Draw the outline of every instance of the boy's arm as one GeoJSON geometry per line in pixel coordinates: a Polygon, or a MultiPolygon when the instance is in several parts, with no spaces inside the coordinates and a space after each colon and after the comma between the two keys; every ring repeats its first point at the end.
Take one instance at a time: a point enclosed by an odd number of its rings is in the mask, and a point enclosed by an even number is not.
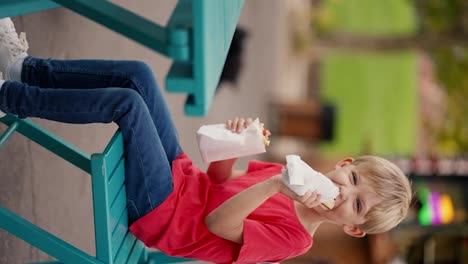
{"type": "Polygon", "coordinates": [[[279,177],[275,176],[256,184],[235,195],[223,203],[209,214],[205,220],[205,222],[210,232],[218,236],[231,241],[242,244],[243,242],[243,224],[248,215],[268,199],[268,198],[281,191],[282,187],[282,183],[279,177]]]}
{"type": "Polygon", "coordinates": [[[234,158],[233,159],[223,160],[219,161],[211,162],[208,168],[207,173],[213,183],[222,183],[245,174],[245,171],[241,170],[233,170],[233,166],[235,162],[238,159],[234,158]]]}
{"type": "Polygon", "coordinates": [[[243,243],[244,221],[252,212],[269,198],[277,193],[281,193],[294,200],[301,203],[308,208],[312,208],[320,205],[320,195],[316,192],[307,192],[303,197],[296,194],[283,183],[281,173],[263,181],[258,183],[246,189],[227,200],[214,210],[206,217],[205,222],[209,230],[214,234],[225,239],[241,244],[243,243]]]}

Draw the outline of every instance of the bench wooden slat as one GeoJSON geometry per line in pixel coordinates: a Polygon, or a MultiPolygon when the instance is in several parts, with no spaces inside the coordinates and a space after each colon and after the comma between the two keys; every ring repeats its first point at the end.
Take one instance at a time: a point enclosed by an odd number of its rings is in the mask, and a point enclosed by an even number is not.
{"type": "Polygon", "coordinates": [[[127,262],[127,260],[136,242],[136,238],[131,233],[127,233],[127,234],[119,249],[117,254],[113,261],[117,264],[123,263],[122,264],[128,263],[127,262]]]}
{"type": "Polygon", "coordinates": [[[126,209],[122,214],[112,233],[112,236],[110,244],[113,250],[112,254],[114,259],[117,254],[118,250],[118,249],[123,241],[123,240],[128,232],[128,217],[126,209]]]}
{"type": "Polygon", "coordinates": [[[124,153],[124,149],[123,138],[122,133],[119,132],[114,135],[111,139],[105,150],[104,150],[102,154],[104,155],[104,163],[105,167],[104,168],[107,175],[110,176],[110,173],[112,173],[119,162],[124,153]]]}
{"type": "Polygon", "coordinates": [[[140,241],[137,240],[135,245],[132,251],[132,253],[128,260],[128,263],[139,263],[140,258],[141,258],[143,253],[146,248],[144,244],[140,241]]]}
{"type": "Polygon", "coordinates": [[[111,231],[113,230],[115,226],[118,222],[122,214],[126,208],[126,193],[125,188],[122,188],[119,192],[114,202],[110,205],[109,216],[109,221],[108,226],[111,231]]]}
{"type": "Polygon", "coordinates": [[[117,165],[113,173],[110,177],[108,187],[108,195],[111,202],[112,203],[115,199],[116,196],[124,184],[125,178],[125,166],[124,161],[122,158],[117,165]]]}

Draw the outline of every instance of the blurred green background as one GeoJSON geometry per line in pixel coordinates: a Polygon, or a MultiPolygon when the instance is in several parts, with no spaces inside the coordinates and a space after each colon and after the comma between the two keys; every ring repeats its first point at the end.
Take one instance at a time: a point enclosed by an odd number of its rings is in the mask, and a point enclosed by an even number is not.
{"type": "Polygon", "coordinates": [[[324,62],[322,81],[322,94],[325,99],[333,103],[337,108],[338,113],[337,118],[335,140],[325,147],[332,151],[358,153],[372,152],[378,154],[413,154],[416,131],[416,76],[415,55],[410,52],[399,52],[391,54],[337,52],[327,56],[324,62]]]}
{"type": "MultiPolygon", "coordinates": [[[[321,95],[324,100],[335,105],[338,112],[334,142],[323,144],[322,149],[327,153],[341,153],[360,154],[373,153],[383,155],[410,155],[415,153],[417,145],[418,129],[426,129],[435,142],[431,151],[447,155],[468,151],[468,118],[463,114],[468,112],[468,76],[468,60],[466,55],[468,38],[467,12],[466,3],[460,0],[447,1],[439,0],[399,0],[385,1],[363,0],[328,0],[322,2],[317,8],[312,20],[313,35],[314,41],[321,41],[323,46],[334,47],[323,58],[323,65],[321,73],[321,95]],[[427,55],[436,67],[435,74],[447,96],[447,112],[442,125],[436,129],[430,126],[418,128],[418,119],[422,118],[418,113],[418,89],[419,67],[418,56],[421,54],[427,55]]],[[[430,119],[421,123],[431,123],[430,119]]]]}
{"type": "Polygon", "coordinates": [[[377,1],[373,0],[328,0],[323,3],[320,17],[321,23],[321,27],[326,27],[327,30],[338,32],[345,32],[366,35],[373,35],[377,36],[413,33],[416,29],[415,15],[411,6],[407,0],[377,1]]]}

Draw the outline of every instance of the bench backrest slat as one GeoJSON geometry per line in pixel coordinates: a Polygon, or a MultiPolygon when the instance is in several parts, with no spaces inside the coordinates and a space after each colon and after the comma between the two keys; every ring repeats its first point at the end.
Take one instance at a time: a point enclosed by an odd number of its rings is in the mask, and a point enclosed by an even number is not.
{"type": "Polygon", "coordinates": [[[127,233],[125,238],[118,249],[117,255],[115,259],[115,263],[118,264],[123,263],[121,264],[126,264],[132,250],[137,242],[138,242],[135,237],[131,233],[127,233]]]}
{"type": "Polygon", "coordinates": [[[92,162],[92,173],[94,213],[95,221],[96,249],[97,258],[105,263],[126,263],[131,259],[139,259],[144,250],[140,250],[142,242],[138,241],[128,230],[128,216],[126,206],[127,201],[126,196],[125,183],[125,166],[123,142],[123,138],[120,132],[117,132],[112,139],[103,153],[93,154],[91,158],[92,162]]]}

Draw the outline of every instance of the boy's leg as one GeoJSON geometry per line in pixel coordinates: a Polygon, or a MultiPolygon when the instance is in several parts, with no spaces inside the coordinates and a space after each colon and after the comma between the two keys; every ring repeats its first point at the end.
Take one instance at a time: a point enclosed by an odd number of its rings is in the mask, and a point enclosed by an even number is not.
{"type": "Polygon", "coordinates": [[[170,162],[176,158],[182,151],[178,141],[177,134],[164,100],[157,86],[153,75],[149,67],[142,62],[128,61],[108,61],[86,60],[64,61],[35,59],[31,57],[27,58],[28,45],[24,32],[18,36],[13,23],[10,18],[1,18],[0,23],[0,69],[6,80],[22,81],[34,86],[53,88],[57,87],[64,88],[75,88],[79,89],[90,88],[121,87],[130,88],[138,92],[143,98],[148,107],[152,118],[161,138],[165,138],[163,145],[170,162]]]}
{"type": "Polygon", "coordinates": [[[133,90],[122,88],[70,89],[45,89],[16,82],[6,81],[0,90],[0,110],[23,117],[38,117],[61,122],[78,124],[99,122],[104,123],[117,122],[124,137],[126,164],[126,183],[130,222],[134,221],[150,211],[161,203],[169,194],[172,190],[172,176],[171,165],[168,161],[160,136],[153,123],[147,106],[140,95],[133,90]]]}
{"type": "Polygon", "coordinates": [[[170,164],[182,151],[178,138],[178,134],[173,122],[164,98],[157,84],[153,74],[149,66],[143,62],[135,61],[86,60],[64,60],[42,59],[31,57],[26,57],[23,63],[22,72],[22,81],[30,85],[42,87],[45,89],[54,89],[58,87],[66,89],[92,89],[104,87],[119,87],[132,89],[140,95],[147,106],[153,123],[156,128],[160,138],[164,139],[162,143],[170,164]]]}

